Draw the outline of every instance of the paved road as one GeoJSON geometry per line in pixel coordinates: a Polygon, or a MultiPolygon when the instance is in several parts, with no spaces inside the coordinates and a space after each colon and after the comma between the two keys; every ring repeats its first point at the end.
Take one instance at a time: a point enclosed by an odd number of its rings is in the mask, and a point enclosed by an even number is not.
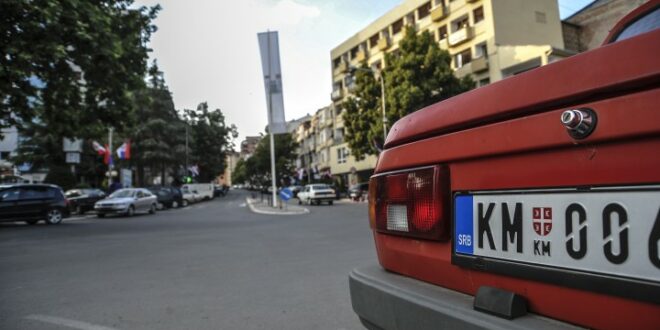
{"type": "Polygon", "coordinates": [[[346,275],[353,267],[376,261],[371,234],[368,229],[366,204],[340,204],[332,206],[312,206],[310,214],[295,216],[269,216],[253,214],[245,206],[243,192],[232,192],[228,197],[194,205],[184,209],[162,211],[154,215],[142,215],[131,218],[85,218],[66,222],[58,226],[0,224],[0,329],[345,329],[362,329],[351,308],[346,275]]]}

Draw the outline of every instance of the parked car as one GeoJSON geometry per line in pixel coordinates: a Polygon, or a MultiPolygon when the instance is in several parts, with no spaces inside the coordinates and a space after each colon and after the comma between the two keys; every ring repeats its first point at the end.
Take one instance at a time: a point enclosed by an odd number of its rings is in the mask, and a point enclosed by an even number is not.
{"type": "Polygon", "coordinates": [[[23,221],[29,224],[35,224],[42,219],[48,224],[60,224],[62,220],[70,215],[68,203],[60,187],[48,184],[17,184],[13,185],[4,185],[0,190],[0,222],[23,221]]]}
{"type": "Polygon", "coordinates": [[[73,189],[65,192],[65,197],[69,200],[69,209],[78,214],[83,214],[86,212],[94,209],[94,204],[98,201],[106,197],[106,193],[99,189],[73,189]]]}
{"type": "Polygon", "coordinates": [[[313,203],[319,205],[324,202],[327,202],[331,206],[336,196],[335,191],[326,184],[310,184],[305,186],[298,194],[297,197],[299,201],[299,205],[305,203],[310,205],[313,203]]]}
{"type": "Polygon", "coordinates": [[[188,188],[188,189],[196,191],[198,195],[200,195],[202,200],[209,200],[214,198],[214,185],[211,183],[195,183],[191,184],[186,184],[181,187],[184,188],[188,188]]]}
{"type": "Polygon", "coordinates": [[[229,191],[229,187],[225,185],[214,185],[214,197],[224,197],[227,193],[229,191]]]}
{"type": "Polygon", "coordinates": [[[147,212],[150,214],[155,214],[157,207],[157,197],[148,190],[141,188],[126,188],[115,191],[106,198],[97,202],[94,208],[98,217],[104,217],[107,215],[122,215],[131,216],[138,212],[147,212]]]}
{"type": "Polygon", "coordinates": [[[291,192],[292,192],[293,196],[293,198],[297,198],[298,193],[303,189],[303,186],[297,185],[293,185],[288,187],[291,192]]]}
{"type": "Polygon", "coordinates": [[[188,185],[184,185],[181,189],[182,195],[182,206],[186,206],[192,203],[195,203],[200,201],[203,200],[203,196],[199,194],[199,192],[188,185]]]}
{"type": "Polygon", "coordinates": [[[180,189],[170,186],[153,186],[148,188],[149,191],[155,195],[156,195],[158,203],[162,205],[167,208],[175,208],[183,206],[183,195],[180,189]]]}
{"type": "Polygon", "coordinates": [[[358,201],[365,200],[367,196],[369,187],[368,181],[367,183],[361,183],[354,185],[349,188],[349,197],[354,201],[358,201]]]}
{"type": "Polygon", "coordinates": [[[352,308],[369,329],[497,328],[502,329],[570,328],[576,326],[599,329],[657,329],[660,325],[660,117],[658,102],[660,98],[660,1],[655,0],[641,6],[616,24],[602,47],[543,66],[434,104],[400,119],[390,130],[369,187],[369,221],[380,265],[355,268],[349,277],[352,308]]]}

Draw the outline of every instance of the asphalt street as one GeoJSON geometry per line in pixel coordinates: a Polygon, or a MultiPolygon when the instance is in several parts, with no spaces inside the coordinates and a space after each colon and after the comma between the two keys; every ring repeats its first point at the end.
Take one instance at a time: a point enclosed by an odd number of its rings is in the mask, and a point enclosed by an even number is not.
{"type": "Polygon", "coordinates": [[[367,205],[348,202],[327,206],[310,206],[310,214],[291,216],[253,214],[245,205],[246,192],[232,191],[227,197],[197,204],[181,209],[159,211],[154,215],[139,215],[131,218],[115,217],[101,219],[91,216],[68,220],[58,226],[11,224],[0,224],[0,329],[286,329],[363,329],[351,307],[347,274],[354,267],[377,262],[367,218],[367,205]]]}

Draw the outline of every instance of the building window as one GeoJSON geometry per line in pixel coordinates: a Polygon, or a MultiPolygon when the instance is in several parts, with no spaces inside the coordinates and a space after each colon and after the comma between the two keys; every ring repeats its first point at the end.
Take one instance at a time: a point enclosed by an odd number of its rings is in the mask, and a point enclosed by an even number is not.
{"type": "Polygon", "coordinates": [[[436,7],[439,6],[444,6],[442,7],[446,6],[446,4],[445,0],[434,0],[434,4],[436,7]]]}
{"type": "Polygon", "coordinates": [[[347,162],[347,159],[349,155],[349,152],[347,148],[346,147],[342,147],[337,149],[337,154],[338,164],[342,164],[347,162]]]}
{"type": "Polygon", "coordinates": [[[8,151],[2,151],[4,152],[0,152],[0,159],[3,160],[8,160],[10,157],[10,152],[8,151]]]}
{"type": "Polygon", "coordinates": [[[459,68],[467,64],[471,61],[471,55],[470,48],[467,49],[459,53],[454,56],[455,68],[459,68]]]}
{"type": "Polygon", "coordinates": [[[537,23],[546,23],[546,14],[543,12],[536,11],[535,14],[535,18],[537,23]]]}
{"type": "Polygon", "coordinates": [[[413,11],[406,15],[406,22],[405,22],[407,26],[414,26],[416,21],[415,18],[415,12],[413,11]]]}
{"type": "Polygon", "coordinates": [[[447,27],[446,25],[442,25],[438,30],[438,40],[441,40],[447,38],[448,34],[447,27]]]}
{"type": "Polygon", "coordinates": [[[392,24],[392,34],[395,35],[401,31],[403,27],[403,18],[396,21],[392,24]]]}
{"type": "Polygon", "coordinates": [[[376,47],[378,43],[379,39],[380,38],[379,33],[375,33],[369,40],[369,47],[372,48],[376,47]]]}
{"type": "Polygon", "coordinates": [[[355,47],[351,49],[350,53],[350,57],[351,59],[355,59],[359,50],[359,46],[355,46],[355,47]]]}
{"type": "Polygon", "coordinates": [[[337,68],[341,63],[341,59],[342,58],[338,57],[333,60],[333,64],[334,68],[337,68]]]}
{"type": "Polygon", "coordinates": [[[483,57],[487,58],[488,57],[487,46],[486,41],[475,46],[475,58],[479,58],[483,57]]]}
{"type": "Polygon", "coordinates": [[[430,14],[431,7],[431,3],[430,1],[426,3],[419,7],[417,11],[418,11],[417,16],[418,14],[418,19],[420,20],[426,17],[430,14]]]}
{"type": "Polygon", "coordinates": [[[490,80],[489,78],[486,78],[479,80],[478,84],[479,86],[480,87],[490,84],[490,80]]]}
{"type": "Polygon", "coordinates": [[[484,20],[484,14],[483,7],[478,7],[480,8],[476,8],[473,12],[473,16],[474,22],[475,24],[484,20]]]}
{"type": "Polygon", "coordinates": [[[469,19],[467,15],[463,17],[456,20],[451,23],[451,29],[452,33],[460,30],[468,26],[469,26],[469,19]]]}

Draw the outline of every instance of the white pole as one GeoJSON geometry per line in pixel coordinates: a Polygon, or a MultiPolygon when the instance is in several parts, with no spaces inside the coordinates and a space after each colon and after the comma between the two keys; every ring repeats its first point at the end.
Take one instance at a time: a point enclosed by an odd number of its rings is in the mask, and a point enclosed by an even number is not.
{"type": "Polygon", "coordinates": [[[273,120],[272,115],[272,93],[271,89],[272,85],[272,78],[270,49],[270,32],[269,30],[267,35],[268,61],[268,101],[269,99],[268,106],[269,124],[270,146],[271,170],[272,197],[272,207],[276,207],[277,200],[276,183],[275,157],[274,138],[272,123],[273,120]]]}
{"type": "Polygon", "coordinates": [[[109,139],[108,137],[109,143],[109,150],[106,152],[109,152],[110,156],[109,157],[108,171],[109,175],[109,180],[108,185],[111,185],[113,180],[112,176],[113,164],[110,160],[112,157],[113,147],[112,143],[113,133],[114,128],[110,126],[109,131],[109,139]]]}

